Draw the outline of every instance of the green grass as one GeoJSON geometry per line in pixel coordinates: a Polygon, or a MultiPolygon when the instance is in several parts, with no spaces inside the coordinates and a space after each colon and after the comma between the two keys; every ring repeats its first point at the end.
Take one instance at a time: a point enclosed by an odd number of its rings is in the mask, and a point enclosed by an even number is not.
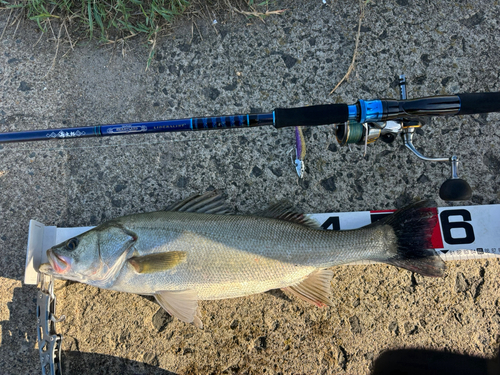
{"type": "Polygon", "coordinates": [[[187,0],[0,0],[1,9],[10,10],[9,21],[13,12],[17,13],[16,21],[23,15],[36,23],[43,32],[51,29],[54,34],[53,23],[59,26],[59,36],[54,35],[58,41],[61,37],[61,30],[65,31],[67,38],[71,39],[75,34],[79,34],[79,39],[96,38],[105,43],[124,40],[137,35],[143,35],[151,46],[147,62],[147,69],[153,59],[158,34],[164,30],[177,17],[188,12],[188,8],[195,8],[193,13],[204,14],[208,17],[212,17],[216,10],[235,11],[250,18],[255,17],[263,18],[273,14],[281,13],[283,11],[268,11],[269,0],[260,1],[248,0],[192,0],[193,4],[187,0]],[[230,4],[236,3],[247,7],[249,11],[242,11],[230,4]]]}
{"type": "Polygon", "coordinates": [[[6,9],[23,9],[29,19],[35,21],[42,30],[46,31],[48,22],[58,19],[82,27],[90,38],[96,37],[104,41],[109,40],[118,35],[124,36],[142,34],[150,37],[165,25],[173,20],[177,16],[186,11],[190,4],[188,0],[51,0],[0,0],[6,9]]]}
{"type": "MultiPolygon", "coordinates": [[[[114,40],[118,35],[122,37],[140,34],[146,35],[149,39],[168,24],[176,17],[186,12],[191,5],[191,1],[185,0],[0,0],[3,9],[24,11],[28,19],[35,21],[42,30],[46,31],[49,23],[53,20],[64,22],[73,29],[78,28],[85,31],[90,38],[96,37],[104,41],[114,40]]],[[[206,9],[211,13],[215,8],[219,9],[227,6],[231,9],[250,17],[256,16],[262,18],[272,14],[280,13],[281,11],[268,12],[269,0],[232,0],[228,2],[219,0],[193,0],[195,8],[206,9]],[[234,8],[230,3],[239,3],[251,11],[240,11],[238,6],[234,8]],[[266,12],[259,12],[262,8],[266,12]]]]}

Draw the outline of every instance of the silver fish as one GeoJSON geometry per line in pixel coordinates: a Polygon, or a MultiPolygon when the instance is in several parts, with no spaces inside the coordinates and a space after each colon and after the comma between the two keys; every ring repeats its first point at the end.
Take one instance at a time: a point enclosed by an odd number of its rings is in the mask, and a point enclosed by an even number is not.
{"type": "Polygon", "coordinates": [[[49,262],[41,265],[39,271],[60,278],[78,281],[102,288],[145,295],[154,295],[159,304],[172,315],[202,328],[201,316],[198,310],[198,300],[212,300],[245,296],[279,288],[286,290],[300,298],[320,307],[331,305],[331,281],[333,274],[329,267],[361,260],[369,260],[387,263],[429,276],[443,276],[444,264],[430,244],[430,238],[437,219],[428,202],[419,202],[403,209],[384,219],[360,229],[345,231],[322,230],[318,224],[285,203],[279,203],[255,215],[230,215],[221,197],[213,192],[185,200],[165,211],[124,216],[104,223],[48,250],[47,254],[49,262]]]}

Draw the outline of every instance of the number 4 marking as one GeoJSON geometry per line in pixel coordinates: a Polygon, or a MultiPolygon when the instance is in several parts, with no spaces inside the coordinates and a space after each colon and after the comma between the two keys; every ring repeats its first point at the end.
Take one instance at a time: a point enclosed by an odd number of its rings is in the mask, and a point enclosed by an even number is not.
{"type": "Polygon", "coordinates": [[[334,217],[329,217],[321,226],[324,230],[328,229],[331,225],[333,230],[340,230],[340,226],[339,217],[337,216],[332,216],[334,217]]]}

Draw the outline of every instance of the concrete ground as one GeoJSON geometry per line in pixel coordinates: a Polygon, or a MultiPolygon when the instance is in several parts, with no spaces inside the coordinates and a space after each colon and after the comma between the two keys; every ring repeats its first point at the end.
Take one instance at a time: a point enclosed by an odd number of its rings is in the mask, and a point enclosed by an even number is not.
{"type": "MultiPolygon", "coordinates": [[[[72,50],[64,43],[59,45],[27,22],[7,28],[0,43],[0,132],[252,112],[269,112],[275,108],[398,96],[397,74],[407,74],[409,97],[465,92],[499,91],[500,5],[491,1],[370,1],[361,30],[356,69],[333,95],[328,94],[347,71],[354,51],[359,12],[356,1],[296,1],[278,2],[277,7],[288,11],[261,21],[235,16],[218,19],[218,23],[179,21],[171,34],[162,38],[150,69],[145,71],[148,47],[138,39],[114,46],[82,41],[72,50]]],[[[235,131],[160,134],[0,145],[0,369],[2,374],[41,374],[36,342],[35,287],[22,285],[29,219],[64,227],[93,225],[126,214],[159,210],[187,196],[214,188],[223,191],[238,212],[251,213],[284,198],[308,213],[397,208],[421,197],[435,199],[440,207],[449,205],[438,198],[438,188],[450,173],[447,165],[419,161],[398,142],[371,144],[365,158],[360,147],[343,148],[337,145],[331,126],[306,129],[307,154],[305,179],[299,181],[288,153],[294,143],[293,129],[264,128],[235,131]]],[[[493,359],[499,348],[500,312],[500,259],[448,262],[445,279],[428,279],[385,265],[336,267],[333,282],[335,308],[318,309],[274,291],[245,298],[200,303],[205,330],[169,318],[155,302],[140,296],[107,291],[76,283],[57,282],[58,312],[68,316],[57,328],[63,335],[63,361],[66,374],[327,374],[369,374],[380,353],[397,348],[426,348],[493,359]]],[[[469,182],[474,192],[470,204],[500,204],[499,113],[432,120],[416,138],[416,146],[429,156],[460,156],[460,176],[469,182]]],[[[6,26],[8,12],[1,12],[0,30],[6,26]]]]}

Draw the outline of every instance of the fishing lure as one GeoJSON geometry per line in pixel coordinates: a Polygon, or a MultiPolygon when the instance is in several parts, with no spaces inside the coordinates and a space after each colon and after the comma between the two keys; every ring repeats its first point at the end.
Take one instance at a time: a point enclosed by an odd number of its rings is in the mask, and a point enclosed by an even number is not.
{"type": "Polygon", "coordinates": [[[306,153],[306,145],[301,126],[295,126],[295,134],[296,144],[295,148],[296,154],[295,163],[296,171],[299,177],[299,178],[303,178],[304,173],[305,169],[305,163],[304,161],[306,153]]]}

